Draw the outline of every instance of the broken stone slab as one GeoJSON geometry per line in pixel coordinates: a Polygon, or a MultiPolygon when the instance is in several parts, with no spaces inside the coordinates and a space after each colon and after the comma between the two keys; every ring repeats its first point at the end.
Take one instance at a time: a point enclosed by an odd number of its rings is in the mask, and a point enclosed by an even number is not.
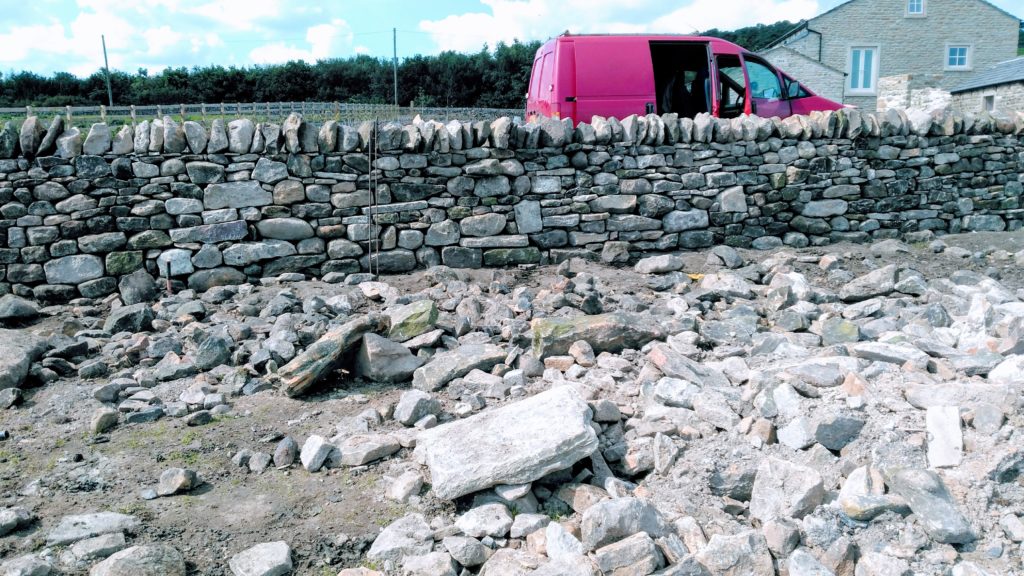
{"type": "Polygon", "coordinates": [[[771,555],[764,537],[754,529],[729,536],[714,533],[705,547],[695,554],[694,559],[710,573],[715,576],[775,576],[775,570],[771,555]]]}
{"type": "Polygon", "coordinates": [[[105,534],[119,532],[134,532],[140,525],[140,520],[134,516],[111,512],[100,512],[91,514],[72,515],[63,517],[58,525],[47,536],[46,541],[48,546],[68,545],[81,540],[105,534]]]}
{"type": "Polygon", "coordinates": [[[378,382],[401,382],[408,381],[416,370],[424,363],[424,359],[412,354],[406,346],[372,333],[367,333],[363,335],[361,347],[356,359],[355,373],[367,379],[378,382]]]}
{"type": "Polygon", "coordinates": [[[667,377],[684,380],[702,387],[718,387],[729,388],[731,384],[728,379],[721,371],[703,364],[696,362],[674,350],[668,345],[659,342],[651,346],[647,359],[653,364],[667,377]]]}
{"type": "Polygon", "coordinates": [[[534,355],[539,359],[554,355],[566,355],[574,342],[581,340],[587,341],[596,353],[605,352],[617,353],[627,348],[638,349],[650,341],[666,338],[666,331],[654,316],[623,312],[568,318],[539,318],[531,322],[534,355]]]}
{"type": "Polygon", "coordinates": [[[886,362],[901,365],[908,363],[919,369],[925,369],[929,361],[929,356],[916,347],[910,345],[880,342],[861,342],[851,346],[852,355],[856,357],[874,361],[886,362]]]}
{"type": "Polygon", "coordinates": [[[896,265],[889,265],[870,272],[844,284],[839,293],[839,298],[846,302],[856,302],[891,293],[895,288],[898,270],[896,265]]]}
{"type": "Polygon", "coordinates": [[[661,274],[681,270],[685,264],[684,260],[678,255],[668,254],[648,257],[640,260],[635,264],[634,269],[637,273],[644,274],[661,274]]]}
{"type": "Polygon", "coordinates": [[[1009,386],[975,381],[973,382],[949,382],[930,385],[924,384],[914,384],[908,385],[904,393],[908,403],[916,408],[924,410],[937,406],[958,406],[962,408],[972,408],[985,403],[990,403],[1000,406],[1014,406],[1019,389],[1009,386]]]}
{"type": "Polygon", "coordinates": [[[16,330],[0,329],[0,389],[20,387],[26,377],[33,362],[39,359],[47,348],[45,340],[23,330],[16,330]]]}
{"type": "Polygon", "coordinates": [[[580,528],[584,548],[589,551],[605,546],[637,533],[645,533],[653,538],[659,538],[668,532],[669,528],[661,514],[651,503],[632,497],[626,497],[602,501],[587,509],[583,514],[580,528]]]}
{"type": "Polygon", "coordinates": [[[89,576],[186,576],[185,562],[180,552],[172,546],[161,544],[149,544],[140,546],[134,546],[116,553],[94,566],[89,572],[89,576]]]}
{"type": "Polygon", "coordinates": [[[464,535],[476,538],[490,537],[499,538],[507,535],[513,523],[513,517],[505,505],[498,503],[493,503],[476,507],[466,512],[456,520],[455,525],[464,535]]]}
{"type": "Polygon", "coordinates": [[[765,521],[775,518],[801,518],[815,509],[824,500],[825,492],[822,477],[816,470],[773,457],[768,457],[761,461],[755,478],[749,506],[751,516],[765,521]]]}
{"type": "Polygon", "coordinates": [[[376,538],[367,553],[367,559],[377,562],[390,561],[398,563],[407,556],[417,556],[429,553],[433,547],[433,531],[421,514],[409,514],[388,525],[376,538]]]}
{"type": "Polygon", "coordinates": [[[387,317],[378,315],[362,315],[339,327],[330,330],[314,343],[279,370],[277,374],[286,395],[294,397],[302,394],[332,369],[346,352],[360,342],[365,332],[378,332],[388,329],[387,317]]]}
{"type": "Polygon", "coordinates": [[[394,436],[383,434],[359,435],[347,438],[340,446],[341,454],[341,464],[349,466],[360,466],[391,455],[398,451],[401,447],[399,440],[394,436]]]}
{"type": "Polygon", "coordinates": [[[161,474],[156,491],[159,496],[168,496],[188,491],[197,486],[199,482],[198,477],[195,471],[181,468],[170,468],[161,474]]]}
{"type": "Polygon", "coordinates": [[[235,555],[229,561],[229,567],[235,576],[282,576],[292,571],[293,567],[291,556],[291,550],[287,543],[283,541],[258,544],[235,555]]]}
{"type": "Polygon", "coordinates": [[[918,521],[932,540],[946,544],[962,544],[974,541],[976,536],[969,522],[959,510],[951,495],[939,475],[933,471],[921,469],[899,469],[887,472],[887,483],[893,492],[905,499],[918,521]]]}
{"type": "Polygon", "coordinates": [[[934,406],[928,408],[926,414],[926,428],[928,435],[928,448],[927,455],[929,466],[933,468],[958,466],[961,462],[963,457],[963,438],[961,429],[959,409],[955,406],[934,406]]]}
{"type": "Polygon", "coordinates": [[[653,539],[646,533],[640,532],[621,540],[603,547],[595,551],[595,561],[603,574],[649,574],[655,571],[663,565],[664,559],[653,539]]]}
{"type": "Polygon", "coordinates": [[[450,499],[501,484],[521,484],[534,481],[552,472],[566,468],[595,451],[598,445],[596,434],[590,425],[591,411],[576,390],[570,387],[558,387],[514,403],[424,431],[418,435],[416,451],[430,469],[432,489],[439,498],[450,499]]]}
{"type": "Polygon", "coordinates": [[[415,370],[412,384],[414,388],[425,391],[436,391],[452,380],[464,376],[474,369],[489,370],[506,359],[507,354],[503,348],[490,344],[467,344],[450,351],[437,354],[426,364],[415,370]]]}

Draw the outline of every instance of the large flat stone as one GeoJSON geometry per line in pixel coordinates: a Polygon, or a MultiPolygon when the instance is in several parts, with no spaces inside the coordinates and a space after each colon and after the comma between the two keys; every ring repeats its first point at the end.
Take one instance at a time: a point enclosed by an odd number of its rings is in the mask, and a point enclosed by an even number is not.
{"type": "Polygon", "coordinates": [[[134,516],[111,512],[100,512],[96,513],[66,516],[62,518],[60,523],[46,536],[46,545],[51,546],[68,545],[80,540],[110,533],[129,531],[134,530],[140,526],[140,521],[134,516]]]}
{"type": "Polygon", "coordinates": [[[574,341],[584,340],[590,343],[595,352],[605,351],[615,353],[627,348],[638,349],[650,341],[664,338],[666,334],[664,329],[653,317],[629,313],[620,312],[616,313],[568,318],[542,318],[531,321],[534,354],[539,358],[555,355],[565,355],[574,341]]]}
{"type": "Polygon", "coordinates": [[[432,489],[439,498],[451,499],[500,484],[521,484],[534,481],[552,472],[566,468],[593,453],[598,447],[597,437],[590,423],[591,411],[576,390],[570,387],[558,387],[509,405],[424,431],[417,437],[417,448],[430,470],[432,489]]]}
{"type": "Polygon", "coordinates": [[[498,363],[503,362],[507,354],[501,347],[489,344],[474,344],[461,346],[451,351],[438,354],[433,357],[430,362],[415,371],[413,377],[413,387],[421,390],[432,391],[439,389],[452,380],[464,376],[474,369],[489,370],[498,363]]]}

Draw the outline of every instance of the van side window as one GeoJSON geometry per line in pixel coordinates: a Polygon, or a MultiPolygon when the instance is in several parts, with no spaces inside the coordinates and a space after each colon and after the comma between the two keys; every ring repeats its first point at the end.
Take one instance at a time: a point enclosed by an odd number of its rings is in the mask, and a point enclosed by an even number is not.
{"type": "Polygon", "coordinates": [[[775,70],[762,63],[752,59],[746,58],[747,72],[750,82],[751,94],[751,98],[758,99],[778,99],[782,97],[782,92],[779,80],[775,70]]]}
{"type": "Polygon", "coordinates": [[[538,58],[534,63],[529,91],[535,98],[540,96],[540,92],[539,92],[541,76],[542,58],[538,58]]]}
{"type": "Polygon", "coordinates": [[[728,55],[722,55],[717,58],[717,62],[719,81],[719,95],[720,101],[719,116],[723,118],[735,117],[743,113],[746,93],[746,82],[741,62],[738,56],[728,55]]]}

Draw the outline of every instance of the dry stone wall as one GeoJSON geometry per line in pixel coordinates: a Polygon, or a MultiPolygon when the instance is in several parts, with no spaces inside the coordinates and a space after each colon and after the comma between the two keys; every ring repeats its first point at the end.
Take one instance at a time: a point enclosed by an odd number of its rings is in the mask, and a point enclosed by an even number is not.
{"type": "Polygon", "coordinates": [[[648,252],[694,249],[719,244],[763,248],[898,237],[924,239],[934,233],[1020,228],[1023,117],[905,114],[893,109],[877,115],[850,109],[785,119],[648,116],[619,120],[599,118],[574,128],[570,120],[523,124],[508,118],[470,124],[415,121],[412,125],[311,125],[294,114],[280,126],[243,121],[178,124],[169,117],[112,131],[104,124],[94,125],[86,135],[56,118],[48,126],[32,117],[16,132],[9,124],[0,133],[0,293],[12,292],[46,301],[105,296],[141,269],[198,290],[298,272],[333,282],[370,269],[390,274],[441,263],[454,267],[502,266],[556,262],[575,256],[621,263],[648,252]]]}

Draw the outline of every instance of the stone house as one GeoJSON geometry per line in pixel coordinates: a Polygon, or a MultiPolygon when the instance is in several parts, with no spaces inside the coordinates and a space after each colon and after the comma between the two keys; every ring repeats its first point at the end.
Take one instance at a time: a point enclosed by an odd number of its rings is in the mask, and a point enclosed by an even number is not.
{"type": "Polygon", "coordinates": [[[759,53],[774,65],[802,83],[819,95],[837,102],[841,102],[844,96],[844,87],[845,75],[843,71],[824,64],[793,49],[780,44],[759,53]]]}
{"type": "Polygon", "coordinates": [[[962,84],[952,89],[952,107],[955,111],[963,113],[968,112],[976,113],[982,111],[1008,113],[1024,111],[1024,57],[1006,61],[976,73],[964,80],[962,84]]]}
{"type": "MultiPolygon", "coordinates": [[[[876,110],[880,94],[888,101],[912,101],[909,93],[919,88],[939,89],[947,92],[960,85],[975,71],[985,69],[1016,56],[1020,23],[1018,18],[984,0],[850,0],[818,16],[802,23],[777,41],[767,52],[778,46],[783,46],[845,74],[841,102],[869,110],[876,110]],[[906,80],[888,84],[908,93],[894,96],[882,94],[881,79],[893,76],[904,76],[906,80]]],[[[816,84],[824,85],[830,73],[824,71],[818,75],[796,76],[813,90],[816,84]]],[[[780,60],[776,64],[784,69],[788,60],[780,60]]]]}

